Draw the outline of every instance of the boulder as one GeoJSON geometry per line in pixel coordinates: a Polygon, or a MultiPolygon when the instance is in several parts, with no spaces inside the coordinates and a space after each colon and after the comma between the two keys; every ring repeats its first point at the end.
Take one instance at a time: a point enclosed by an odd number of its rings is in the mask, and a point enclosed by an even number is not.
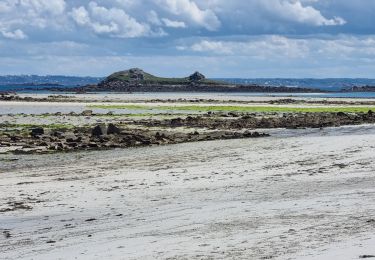
{"type": "Polygon", "coordinates": [[[109,135],[114,134],[119,134],[121,133],[121,129],[114,125],[115,124],[110,123],[108,126],[107,130],[107,134],[109,135]]]}
{"type": "Polygon", "coordinates": [[[67,145],[67,146],[72,147],[78,147],[79,144],[76,142],[69,142],[67,145]]]}
{"type": "Polygon", "coordinates": [[[59,138],[64,137],[64,132],[60,131],[55,131],[51,133],[52,136],[57,137],[59,138]]]}
{"type": "Polygon", "coordinates": [[[172,127],[182,126],[183,124],[183,120],[180,118],[173,118],[175,119],[171,119],[170,123],[172,127]]]}
{"type": "Polygon", "coordinates": [[[91,132],[92,136],[98,136],[107,135],[107,128],[105,124],[101,124],[96,126],[92,129],[93,130],[91,132]]]}
{"type": "Polygon", "coordinates": [[[74,141],[78,138],[77,137],[73,132],[67,132],[63,134],[63,138],[66,139],[67,142],[76,142],[74,141]]]}
{"type": "Polygon", "coordinates": [[[158,131],[155,135],[156,140],[161,141],[165,139],[166,139],[166,135],[163,133],[160,134],[158,131]]]}
{"type": "Polygon", "coordinates": [[[92,116],[93,115],[93,111],[91,110],[86,110],[82,111],[81,115],[84,116],[92,116]]]}
{"type": "Polygon", "coordinates": [[[89,142],[91,143],[88,143],[88,146],[92,148],[98,148],[99,147],[97,143],[93,142],[89,142]]]}
{"type": "Polygon", "coordinates": [[[45,131],[44,132],[44,128],[40,127],[35,128],[31,129],[31,136],[35,137],[38,136],[43,135],[45,131]]]}

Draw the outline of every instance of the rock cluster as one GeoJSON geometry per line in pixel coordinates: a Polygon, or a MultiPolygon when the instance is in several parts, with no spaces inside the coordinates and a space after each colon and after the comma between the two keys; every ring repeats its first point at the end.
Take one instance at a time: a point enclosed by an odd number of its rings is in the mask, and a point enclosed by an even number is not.
{"type": "Polygon", "coordinates": [[[371,110],[366,113],[345,113],[341,112],[335,113],[288,113],[282,114],[276,113],[273,115],[264,115],[260,116],[256,114],[250,115],[251,114],[243,115],[239,113],[232,112],[228,113],[213,113],[209,112],[207,115],[203,116],[180,118],[161,120],[154,120],[140,121],[139,123],[146,126],[167,127],[179,127],[183,126],[213,129],[254,129],[277,128],[312,128],[335,127],[345,125],[357,125],[367,123],[375,123],[375,114],[371,110]],[[228,120],[228,116],[233,119],[228,120]]]}
{"type": "Polygon", "coordinates": [[[23,97],[18,95],[18,94],[10,92],[3,92],[5,93],[0,93],[0,101],[21,101],[30,102],[34,101],[43,102],[52,102],[50,101],[56,102],[60,101],[67,102],[72,101],[71,97],[63,95],[51,95],[47,97],[33,98],[35,97],[27,96],[23,97]]]}
{"type": "Polygon", "coordinates": [[[186,142],[203,141],[223,139],[246,138],[254,138],[268,136],[267,134],[262,134],[257,132],[243,131],[239,132],[231,131],[215,131],[198,133],[197,131],[189,132],[152,131],[145,129],[124,130],[113,124],[99,124],[92,128],[78,128],[67,130],[55,130],[39,127],[31,129],[29,135],[25,136],[21,134],[9,134],[0,138],[0,147],[22,146],[15,153],[32,153],[37,152],[60,151],[83,150],[90,149],[113,148],[118,148],[165,144],[172,144],[186,142]]]}
{"type": "Polygon", "coordinates": [[[34,99],[31,97],[23,97],[23,98],[18,96],[17,94],[13,93],[0,93],[0,100],[3,101],[31,101],[34,99]]]}
{"type": "MultiPolygon", "coordinates": [[[[352,125],[368,123],[375,123],[375,112],[369,111],[365,113],[346,113],[342,112],[334,113],[293,113],[246,114],[233,112],[227,113],[210,112],[205,115],[197,116],[189,116],[185,118],[136,120],[128,123],[133,125],[131,129],[125,129],[113,124],[99,124],[92,127],[75,127],[67,129],[52,129],[41,127],[30,128],[27,133],[21,131],[5,132],[0,134],[0,147],[17,147],[16,151],[21,153],[28,152],[66,151],[77,150],[130,147],[167,144],[225,139],[263,137],[268,135],[255,132],[250,132],[249,129],[281,128],[319,128],[346,125],[352,125]],[[150,127],[165,127],[167,130],[150,130],[150,127]]],[[[88,116],[94,114],[90,109],[80,114],[88,116]]]]}

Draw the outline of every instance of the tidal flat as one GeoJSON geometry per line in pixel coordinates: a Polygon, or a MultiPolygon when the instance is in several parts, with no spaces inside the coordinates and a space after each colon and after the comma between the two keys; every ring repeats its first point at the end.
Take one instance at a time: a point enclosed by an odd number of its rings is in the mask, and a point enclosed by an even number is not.
{"type": "Polygon", "coordinates": [[[140,96],[108,94],[104,95],[66,95],[23,94],[0,102],[0,236],[1,259],[266,259],[353,259],[374,255],[375,207],[374,171],[375,147],[375,102],[368,100],[274,97],[260,98],[245,97],[225,99],[200,95],[194,98],[180,96],[161,100],[149,94],[146,99],[140,96]]]}

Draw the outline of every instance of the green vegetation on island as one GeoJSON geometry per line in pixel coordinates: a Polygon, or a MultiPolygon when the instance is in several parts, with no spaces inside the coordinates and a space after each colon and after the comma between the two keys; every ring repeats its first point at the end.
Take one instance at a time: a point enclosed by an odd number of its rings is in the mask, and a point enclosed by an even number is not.
{"type": "Polygon", "coordinates": [[[173,85],[184,85],[188,84],[192,82],[197,82],[207,84],[224,84],[226,83],[210,80],[205,78],[205,76],[198,72],[194,73],[188,77],[178,78],[172,78],[158,77],[144,71],[138,68],[132,68],[132,69],[116,72],[107,77],[101,84],[104,84],[117,81],[138,84],[146,84],[173,85]]]}

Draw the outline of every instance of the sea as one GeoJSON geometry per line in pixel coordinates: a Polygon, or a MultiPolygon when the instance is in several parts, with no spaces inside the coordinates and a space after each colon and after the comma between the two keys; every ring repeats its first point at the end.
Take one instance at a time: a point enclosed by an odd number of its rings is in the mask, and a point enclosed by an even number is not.
{"type": "MultiPolygon", "coordinates": [[[[340,92],[341,89],[356,86],[375,86],[375,79],[361,78],[326,78],[322,79],[310,78],[214,78],[214,80],[219,80],[230,83],[237,84],[254,84],[266,86],[276,86],[301,87],[317,89],[317,93],[225,93],[226,95],[233,96],[270,96],[311,97],[334,98],[375,98],[375,92],[352,92],[344,93],[340,92]],[[329,93],[319,93],[318,89],[332,91],[329,93]]],[[[65,88],[68,93],[69,89],[78,85],[93,84],[98,82],[103,78],[75,77],[65,77],[61,78],[53,78],[53,81],[39,77],[38,80],[40,84],[51,83],[60,85],[59,87],[65,88]]],[[[37,88],[39,92],[50,93],[47,91],[40,91],[40,89],[46,88],[50,88],[50,86],[38,85],[33,82],[29,85],[21,80],[17,81],[15,77],[11,83],[5,81],[5,77],[0,77],[0,91],[13,91],[26,93],[35,92],[37,88]]]]}

